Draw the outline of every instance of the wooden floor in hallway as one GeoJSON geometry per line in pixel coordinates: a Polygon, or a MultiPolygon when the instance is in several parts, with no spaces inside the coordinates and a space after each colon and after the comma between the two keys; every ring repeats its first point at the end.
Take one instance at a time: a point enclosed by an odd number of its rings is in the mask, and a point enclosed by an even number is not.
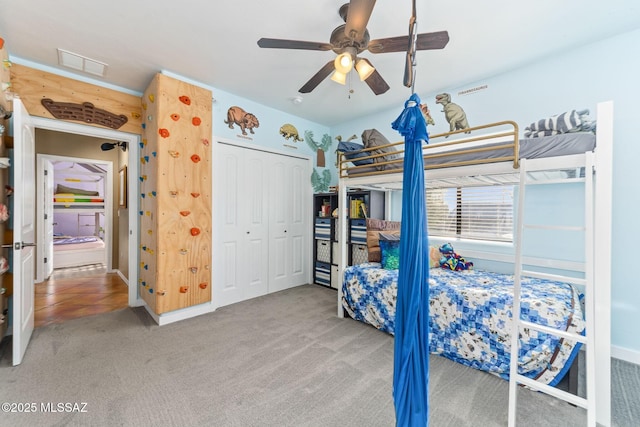
{"type": "Polygon", "coordinates": [[[94,265],[74,268],[62,269],[56,269],[49,280],[35,285],[34,317],[35,327],[64,322],[68,320],[122,309],[128,307],[128,288],[124,281],[115,273],[107,273],[104,265],[94,265]]]}

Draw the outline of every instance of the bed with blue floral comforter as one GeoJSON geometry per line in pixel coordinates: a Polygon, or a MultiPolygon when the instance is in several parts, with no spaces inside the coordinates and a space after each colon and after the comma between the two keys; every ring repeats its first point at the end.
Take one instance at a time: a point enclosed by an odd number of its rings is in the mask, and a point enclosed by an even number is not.
{"type": "MultiPolygon", "coordinates": [[[[452,271],[434,267],[429,274],[430,312],[430,330],[429,337],[430,351],[471,367],[493,373],[507,380],[509,375],[511,328],[511,311],[513,299],[513,276],[476,270],[452,271]]],[[[344,276],[342,305],[350,316],[389,333],[394,334],[398,270],[383,270],[379,263],[366,263],[346,268],[344,276]]],[[[585,324],[577,291],[569,284],[533,278],[522,278],[522,319],[576,333],[584,333],[585,324]]],[[[524,328],[522,332],[519,356],[519,372],[528,377],[553,386],[560,381],[569,368],[579,349],[579,343],[524,328]]]]}

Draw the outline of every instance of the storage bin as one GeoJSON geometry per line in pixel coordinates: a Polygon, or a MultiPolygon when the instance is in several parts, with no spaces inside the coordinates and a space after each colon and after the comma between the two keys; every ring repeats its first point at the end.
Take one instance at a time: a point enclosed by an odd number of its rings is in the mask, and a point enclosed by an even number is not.
{"type": "Polygon", "coordinates": [[[337,242],[332,242],[332,254],[333,256],[332,263],[336,265],[339,264],[340,260],[341,252],[341,246],[340,242],[335,241],[337,242]]]}
{"type": "Polygon", "coordinates": [[[317,239],[324,239],[329,240],[331,235],[331,218],[315,218],[315,230],[314,237],[317,239]]]}
{"type": "Polygon", "coordinates": [[[329,286],[331,285],[331,273],[330,264],[320,262],[316,262],[315,267],[315,283],[324,285],[329,286]]]}
{"type": "Polygon", "coordinates": [[[356,219],[351,221],[350,240],[351,243],[361,243],[366,244],[366,239],[367,235],[366,228],[366,219],[356,219]]]}
{"type": "Polygon", "coordinates": [[[352,265],[362,264],[368,262],[368,248],[366,244],[356,244],[351,246],[352,250],[352,265]]]}
{"type": "Polygon", "coordinates": [[[316,261],[327,263],[331,263],[331,242],[328,240],[316,240],[316,246],[317,250],[316,255],[316,261]]]}
{"type": "Polygon", "coordinates": [[[342,280],[340,279],[342,279],[339,273],[339,266],[335,265],[331,265],[331,287],[337,290],[340,285],[341,287],[342,280]]]}

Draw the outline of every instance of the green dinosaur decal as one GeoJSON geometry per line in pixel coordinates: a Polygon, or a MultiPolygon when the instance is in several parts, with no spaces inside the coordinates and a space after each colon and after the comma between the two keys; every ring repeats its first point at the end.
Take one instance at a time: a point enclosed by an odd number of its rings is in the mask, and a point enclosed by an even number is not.
{"type": "Polygon", "coordinates": [[[329,187],[329,183],[331,182],[331,172],[328,168],[322,171],[322,176],[319,174],[317,169],[314,169],[311,176],[311,182],[315,193],[327,192],[329,187]]]}
{"type": "Polygon", "coordinates": [[[317,142],[312,139],[314,135],[312,131],[306,129],[305,134],[305,139],[312,150],[318,150],[327,151],[331,144],[332,140],[329,134],[325,134],[323,136],[321,142],[317,142]]]}
{"type": "Polygon", "coordinates": [[[312,150],[316,150],[316,166],[319,167],[324,168],[326,165],[324,152],[327,151],[332,141],[330,135],[324,134],[320,143],[313,140],[313,132],[308,129],[305,133],[305,139],[312,150]]]}

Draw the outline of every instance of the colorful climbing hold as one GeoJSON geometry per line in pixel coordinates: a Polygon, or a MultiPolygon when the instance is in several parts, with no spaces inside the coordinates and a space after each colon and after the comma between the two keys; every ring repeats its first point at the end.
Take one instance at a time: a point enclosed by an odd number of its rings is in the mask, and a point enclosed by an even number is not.
{"type": "Polygon", "coordinates": [[[201,124],[201,120],[198,116],[192,118],[192,124],[195,126],[199,126],[201,124]]]}
{"type": "Polygon", "coordinates": [[[179,290],[181,294],[182,293],[186,293],[188,290],[188,286],[181,286],[179,290]]]}
{"type": "Polygon", "coordinates": [[[160,128],[159,131],[160,136],[164,138],[166,138],[170,136],[170,135],[169,131],[165,128],[160,128]]]}
{"type": "Polygon", "coordinates": [[[201,159],[199,155],[195,154],[194,153],[191,157],[191,160],[195,163],[197,163],[201,161],[201,159]]]}
{"type": "Polygon", "coordinates": [[[180,115],[175,113],[173,114],[170,115],[170,116],[172,120],[177,121],[180,119],[180,115]]]}
{"type": "Polygon", "coordinates": [[[200,233],[201,232],[199,228],[195,227],[194,227],[190,229],[190,232],[192,236],[198,236],[200,233]]]}
{"type": "Polygon", "coordinates": [[[206,289],[208,285],[209,284],[202,282],[204,283],[200,283],[199,285],[200,289],[206,289]]]}
{"type": "Polygon", "coordinates": [[[184,95],[179,97],[179,100],[186,105],[190,105],[191,103],[191,101],[189,97],[184,95]]]}
{"type": "Polygon", "coordinates": [[[189,215],[190,215],[191,212],[187,210],[185,211],[180,211],[180,215],[184,216],[185,217],[189,215]]]}
{"type": "Polygon", "coordinates": [[[195,192],[191,192],[193,193],[190,193],[193,198],[198,198],[200,195],[200,193],[195,192]]]}

